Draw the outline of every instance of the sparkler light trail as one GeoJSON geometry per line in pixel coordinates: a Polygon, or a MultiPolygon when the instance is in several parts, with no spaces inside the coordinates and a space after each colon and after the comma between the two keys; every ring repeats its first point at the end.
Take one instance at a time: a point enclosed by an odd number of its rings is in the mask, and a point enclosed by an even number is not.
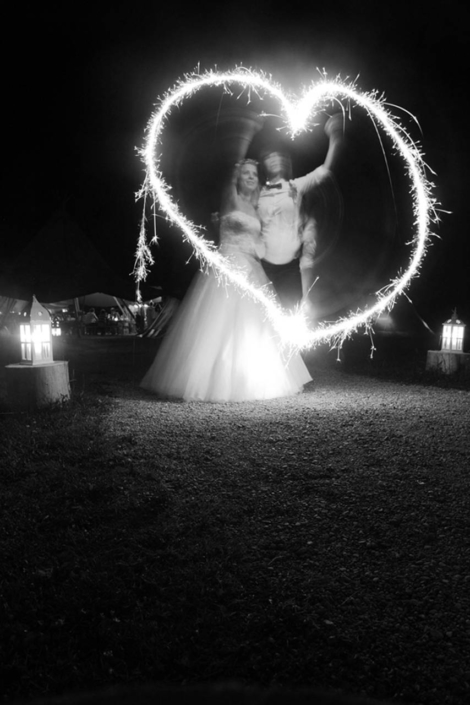
{"type": "MultiPolygon", "coordinates": [[[[196,73],[184,77],[163,98],[148,124],[146,142],[141,152],[146,168],[146,179],[138,195],[145,198],[150,193],[169,219],[180,228],[184,236],[192,245],[197,256],[203,264],[212,266],[219,276],[239,287],[242,293],[251,296],[263,306],[279,334],[283,343],[296,349],[306,349],[328,341],[338,345],[360,328],[368,329],[381,312],[392,308],[398,295],[405,291],[413,277],[417,276],[429,240],[431,223],[436,222],[435,202],[431,195],[432,186],[426,176],[427,169],[420,150],[405,128],[386,106],[386,102],[375,93],[363,93],[338,78],[329,81],[324,73],[319,82],[313,82],[299,98],[289,96],[269,76],[250,69],[236,68],[227,72],[208,71],[202,74],[196,73]],[[172,198],[160,169],[162,146],[161,139],[163,130],[172,110],[203,88],[218,87],[230,93],[234,86],[249,96],[252,91],[260,97],[270,96],[276,99],[281,109],[281,115],[292,138],[310,127],[316,115],[333,104],[342,105],[342,100],[362,107],[379,128],[392,139],[394,146],[404,162],[410,178],[415,230],[410,241],[410,258],[406,271],[377,293],[375,303],[366,309],[354,313],[333,323],[321,323],[310,329],[301,308],[294,314],[285,312],[277,303],[274,297],[264,290],[252,286],[243,274],[233,269],[227,259],[202,237],[202,229],[186,218],[172,198]]],[[[148,264],[153,262],[145,236],[143,218],[136,255],[135,275],[138,282],[145,279],[148,264]]]]}

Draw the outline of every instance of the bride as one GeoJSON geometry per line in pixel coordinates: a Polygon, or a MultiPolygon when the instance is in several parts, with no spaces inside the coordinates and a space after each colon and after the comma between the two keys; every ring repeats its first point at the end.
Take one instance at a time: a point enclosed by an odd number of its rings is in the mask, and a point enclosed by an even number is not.
{"type": "MultiPolygon", "coordinates": [[[[210,266],[207,274],[201,271],[197,273],[164,338],[153,363],[141,382],[141,387],[164,398],[207,401],[239,401],[268,399],[296,394],[312,379],[299,353],[284,357],[278,338],[261,305],[229,282],[222,282],[210,266]]],[[[235,167],[231,180],[224,193],[220,213],[220,253],[228,259],[233,267],[243,271],[252,285],[273,289],[260,263],[263,250],[260,234],[261,228],[256,208],[259,194],[258,164],[252,160],[245,160],[235,167]]]]}

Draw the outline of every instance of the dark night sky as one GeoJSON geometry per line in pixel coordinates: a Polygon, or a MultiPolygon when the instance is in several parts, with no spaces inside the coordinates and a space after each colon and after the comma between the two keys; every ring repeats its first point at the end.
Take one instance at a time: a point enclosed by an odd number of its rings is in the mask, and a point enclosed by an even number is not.
{"type": "Polygon", "coordinates": [[[469,153],[468,127],[463,106],[466,98],[468,29],[464,11],[455,0],[440,6],[440,14],[418,10],[418,5],[380,2],[329,3],[326,10],[320,3],[292,2],[279,4],[262,1],[255,3],[196,3],[191,15],[177,2],[96,3],[95,9],[71,2],[58,11],[52,3],[17,3],[8,24],[11,43],[3,42],[4,176],[1,255],[13,255],[67,198],[67,208],[77,217],[100,250],[122,274],[131,271],[141,209],[133,197],[144,177],[143,167],[134,150],[143,143],[144,130],[158,96],[194,67],[227,69],[239,64],[265,70],[284,86],[295,88],[314,79],[317,67],[326,69],[330,76],[357,77],[359,89],[384,91],[388,101],[406,108],[418,118],[423,132],[422,142],[426,160],[436,173],[436,198],[451,215],[444,215],[437,231],[440,236],[426,258],[421,279],[411,292],[428,316],[431,309],[444,316],[454,304],[470,320],[468,210],[466,161],[469,153]]]}

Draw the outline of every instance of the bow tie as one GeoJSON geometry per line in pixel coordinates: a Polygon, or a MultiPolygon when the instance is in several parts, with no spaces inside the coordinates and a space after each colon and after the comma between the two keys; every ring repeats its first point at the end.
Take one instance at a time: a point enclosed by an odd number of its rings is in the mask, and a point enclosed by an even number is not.
{"type": "Polygon", "coordinates": [[[282,187],[282,182],[272,183],[267,182],[266,184],[266,188],[269,189],[281,189],[282,187]]]}

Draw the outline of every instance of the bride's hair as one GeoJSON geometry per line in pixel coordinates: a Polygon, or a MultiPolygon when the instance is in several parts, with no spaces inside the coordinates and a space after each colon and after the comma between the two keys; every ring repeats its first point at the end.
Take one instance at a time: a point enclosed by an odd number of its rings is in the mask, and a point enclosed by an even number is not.
{"type": "Polygon", "coordinates": [[[253,159],[249,158],[245,158],[238,163],[238,166],[241,167],[248,164],[251,165],[255,166],[258,170],[259,162],[253,159]]]}

